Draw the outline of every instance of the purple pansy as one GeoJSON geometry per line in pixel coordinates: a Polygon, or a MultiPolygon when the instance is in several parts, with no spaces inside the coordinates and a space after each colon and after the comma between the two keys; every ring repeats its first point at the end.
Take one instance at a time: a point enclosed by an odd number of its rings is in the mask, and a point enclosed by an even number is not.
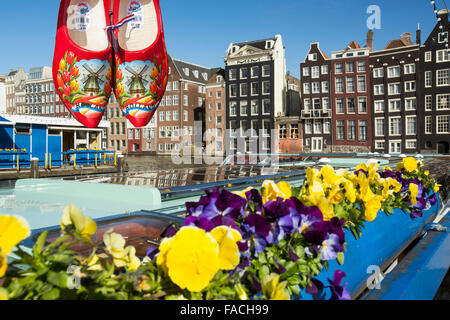
{"type": "Polygon", "coordinates": [[[328,280],[331,285],[330,288],[332,292],[332,295],[330,300],[351,300],[351,296],[349,291],[345,289],[349,283],[345,283],[342,287],[341,284],[342,278],[346,276],[344,272],[340,270],[336,270],[334,274],[333,280],[332,282],[329,278],[328,280]]]}
{"type": "Polygon", "coordinates": [[[322,244],[322,247],[320,251],[322,255],[322,260],[325,261],[332,260],[336,259],[337,255],[337,254],[340,250],[339,237],[335,234],[327,234],[326,238],[325,239],[322,244]]]}

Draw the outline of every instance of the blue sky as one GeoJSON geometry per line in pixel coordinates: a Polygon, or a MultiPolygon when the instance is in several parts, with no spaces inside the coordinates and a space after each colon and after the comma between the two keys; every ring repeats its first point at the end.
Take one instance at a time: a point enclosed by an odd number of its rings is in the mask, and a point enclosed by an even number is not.
{"type": "MultiPolygon", "coordinates": [[[[272,37],[276,34],[281,34],[286,48],[287,67],[294,76],[299,76],[299,63],[304,60],[311,42],[320,42],[321,49],[329,56],[332,51],[344,49],[352,39],[365,46],[367,29],[366,22],[369,17],[365,10],[371,5],[378,5],[381,10],[381,30],[375,30],[374,46],[376,50],[384,48],[391,39],[398,39],[403,32],[412,32],[414,41],[417,24],[421,26],[423,44],[436,23],[436,18],[429,0],[240,0],[220,1],[216,0],[161,0],[168,52],[175,58],[208,67],[224,66],[223,58],[230,42],[241,42],[272,37]]],[[[28,72],[30,68],[45,65],[51,66],[55,39],[59,0],[23,0],[21,1],[9,1],[7,6],[2,0],[2,7],[0,11],[0,39],[2,44],[0,51],[0,75],[21,66],[28,72]]],[[[439,10],[444,8],[444,0],[435,0],[439,10]]]]}

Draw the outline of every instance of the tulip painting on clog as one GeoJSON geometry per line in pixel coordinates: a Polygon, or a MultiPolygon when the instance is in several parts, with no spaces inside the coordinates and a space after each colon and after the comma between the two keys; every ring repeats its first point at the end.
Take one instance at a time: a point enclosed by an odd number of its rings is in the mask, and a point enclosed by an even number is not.
{"type": "Polygon", "coordinates": [[[167,59],[158,62],[156,58],[154,61],[136,61],[119,64],[116,75],[117,87],[117,93],[118,101],[124,114],[135,127],[142,127],[148,124],[152,118],[164,95],[168,80],[168,72],[167,59]]]}
{"type": "Polygon", "coordinates": [[[89,60],[82,60],[78,61],[76,56],[71,52],[67,52],[60,62],[57,77],[57,84],[60,95],[65,104],[73,116],[79,121],[89,127],[96,127],[101,119],[103,115],[111,94],[111,69],[108,61],[102,61],[97,59],[89,60]]]}

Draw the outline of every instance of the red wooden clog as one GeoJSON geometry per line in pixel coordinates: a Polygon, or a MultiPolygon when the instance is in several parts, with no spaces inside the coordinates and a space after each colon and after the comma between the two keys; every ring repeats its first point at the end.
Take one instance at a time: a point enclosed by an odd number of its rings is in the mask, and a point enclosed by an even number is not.
{"type": "Polygon", "coordinates": [[[132,15],[135,19],[114,30],[118,40],[116,80],[115,93],[118,101],[124,114],[135,127],[144,127],[150,122],[156,111],[165,92],[168,80],[168,58],[166,48],[159,0],[115,0],[113,10],[113,24],[119,25],[132,15]]]}
{"type": "Polygon", "coordinates": [[[61,0],[53,65],[53,76],[56,89],[61,99],[74,118],[87,127],[92,128],[97,127],[101,120],[111,95],[112,72],[110,63],[111,59],[111,49],[105,29],[109,24],[110,0],[61,0]]]}

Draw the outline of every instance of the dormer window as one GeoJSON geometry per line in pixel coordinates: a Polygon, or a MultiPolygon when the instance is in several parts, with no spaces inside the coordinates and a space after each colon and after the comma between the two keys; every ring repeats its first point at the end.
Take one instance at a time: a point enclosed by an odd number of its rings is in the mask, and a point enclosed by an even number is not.
{"type": "Polygon", "coordinates": [[[309,60],[312,61],[317,61],[317,53],[312,53],[314,54],[309,54],[308,57],[309,60]]]}
{"type": "Polygon", "coordinates": [[[448,39],[448,32],[441,32],[440,34],[439,32],[438,41],[439,43],[443,43],[447,41],[448,39]]]}
{"type": "Polygon", "coordinates": [[[186,76],[189,76],[189,68],[184,68],[184,72],[186,76]]]}
{"type": "Polygon", "coordinates": [[[221,76],[217,76],[217,80],[216,78],[217,83],[219,83],[223,82],[223,77],[221,76]]]}
{"type": "Polygon", "coordinates": [[[230,50],[230,54],[233,54],[237,52],[238,48],[237,46],[232,46],[230,50]]]}
{"type": "Polygon", "coordinates": [[[194,70],[196,71],[193,71],[194,76],[197,78],[198,78],[199,74],[198,70],[194,70]]]}
{"type": "Polygon", "coordinates": [[[267,43],[266,44],[265,48],[268,49],[272,49],[274,44],[274,41],[270,40],[265,42],[267,43]]]}

